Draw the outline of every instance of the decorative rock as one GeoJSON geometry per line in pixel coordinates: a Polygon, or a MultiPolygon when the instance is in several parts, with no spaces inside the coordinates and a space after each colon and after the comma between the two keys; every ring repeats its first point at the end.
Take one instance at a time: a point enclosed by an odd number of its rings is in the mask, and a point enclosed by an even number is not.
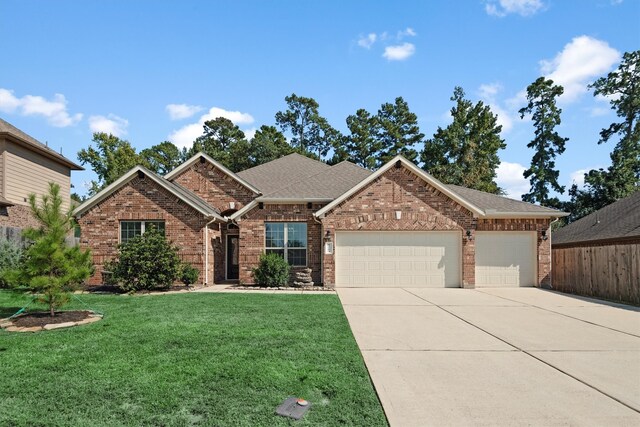
{"type": "Polygon", "coordinates": [[[43,327],[44,330],[51,330],[64,328],[74,326],[76,326],[77,322],[65,322],[61,323],[53,324],[48,324],[43,327]]]}
{"type": "Polygon", "coordinates": [[[78,325],[85,324],[93,323],[98,321],[103,319],[102,318],[101,316],[91,316],[87,318],[82,320],[82,321],[77,322],[78,325]]]}
{"type": "Polygon", "coordinates": [[[311,276],[312,269],[308,268],[303,269],[303,270],[295,272],[295,279],[293,283],[295,286],[299,287],[314,286],[313,280],[311,276]]]}
{"type": "Polygon", "coordinates": [[[9,332],[18,332],[22,329],[16,326],[10,326],[5,329],[5,330],[9,332]]]}
{"type": "Polygon", "coordinates": [[[23,327],[18,329],[20,329],[19,332],[38,332],[44,329],[42,328],[44,327],[37,326],[33,326],[35,327],[23,327]]]}

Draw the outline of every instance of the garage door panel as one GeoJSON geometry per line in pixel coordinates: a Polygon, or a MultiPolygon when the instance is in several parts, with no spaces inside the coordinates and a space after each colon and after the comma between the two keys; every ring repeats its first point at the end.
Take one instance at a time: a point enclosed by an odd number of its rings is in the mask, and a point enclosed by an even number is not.
{"type": "Polygon", "coordinates": [[[336,286],[341,287],[375,286],[394,287],[459,287],[461,282],[461,267],[460,254],[461,236],[460,232],[336,232],[336,286]]]}
{"type": "Polygon", "coordinates": [[[476,237],[476,287],[517,287],[534,286],[536,282],[536,232],[477,232],[476,237]]]}

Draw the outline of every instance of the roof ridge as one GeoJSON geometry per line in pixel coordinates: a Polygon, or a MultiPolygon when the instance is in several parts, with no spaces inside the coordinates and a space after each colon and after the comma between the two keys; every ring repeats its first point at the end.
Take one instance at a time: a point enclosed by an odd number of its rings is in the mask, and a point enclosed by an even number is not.
{"type": "Polygon", "coordinates": [[[296,152],[293,152],[286,155],[279,157],[268,162],[263,163],[243,170],[236,173],[239,174],[244,173],[255,169],[260,168],[271,163],[279,161],[288,157],[296,156],[307,160],[315,162],[321,165],[324,165],[330,168],[331,166],[319,160],[314,159],[296,152]]]}

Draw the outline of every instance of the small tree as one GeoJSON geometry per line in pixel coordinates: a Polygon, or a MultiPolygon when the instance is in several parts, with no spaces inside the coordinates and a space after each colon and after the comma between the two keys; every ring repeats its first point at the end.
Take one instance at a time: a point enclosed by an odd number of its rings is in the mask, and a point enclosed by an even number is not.
{"type": "Polygon", "coordinates": [[[109,267],[112,272],[112,279],[122,290],[129,291],[163,289],[169,288],[181,273],[181,263],[178,253],[178,248],[170,243],[160,231],[152,228],[140,236],[135,237],[120,245],[118,259],[112,262],[109,267]]]}
{"type": "Polygon", "coordinates": [[[259,261],[259,266],[252,271],[257,284],[261,286],[272,286],[276,287],[281,286],[286,286],[289,281],[290,266],[283,258],[283,257],[275,253],[270,253],[266,254],[262,254],[259,261]]]}
{"type": "Polygon", "coordinates": [[[50,314],[53,318],[56,309],[68,302],[70,294],[80,284],[90,276],[92,272],[91,256],[89,251],[82,251],[78,246],[70,247],[66,245],[65,238],[73,228],[74,224],[71,212],[63,213],[59,185],[50,182],[48,195],[42,195],[39,207],[34,193],[29,196],[29,204],[33,215],[42,225],[38,228],[28,228],[23,233],[24,237],[32,243],[25,251],[18,268],[6,275],[9,283],[15,288],[27,287],[32,292],[37,295],[38,300],[48,305],[50,314]]]}

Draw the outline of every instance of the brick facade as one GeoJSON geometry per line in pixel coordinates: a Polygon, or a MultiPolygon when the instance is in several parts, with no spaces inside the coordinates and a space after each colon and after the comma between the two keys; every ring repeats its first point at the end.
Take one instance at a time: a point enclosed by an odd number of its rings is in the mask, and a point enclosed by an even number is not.
{"type": "Polygon", "coordinates": [[[13,206],[0,206],[0,226],[23,228],[33,227],[34,228],[39,227],[39,223],[32,214],[29,206],[21,205],[15,205],[13,206]]]}
{"type": "Polygon", "coordinates": [[[313,217],[314,212],[322,208],[322,204],[313,204],[310,210],[306,204],[265,204],[263,209],[257,207],[248,212],[239,222],[240,234],[240,249],[239,253],[240,271],[240,282],[247,284],[255,283],[251,272],[258,265],[260,255],[264,252],[265,244],[265,222],[305,222],[307,226],[307,266],[312,269],[312,277],[315,284],[321,284],[322,246],[322,227],[313,217]]]}
{"type": "MultiPolygon", "coordinates": [[[[172,180],[176,183],[192,191],[209,204],[223,213],[239,210],[253,200],[255,194],[247,188],[209,162],[196,162],[172,180]]],[[[213,280],[218,283],[226,280],[226,261],[225,257],[226,251],[226,224],[211,229],[209,233],[212,247],[214,271],[213,280]]]]}
{"type": "MultiPolygon", "coordinates": [[[[322,221],[325,231],[329,231],[334,240],[336,231],[370,230],[391,231],[445,231],[460,230],[462,253],[462,287],[467,288],[475,288],[475,239],[470,240],[466,239],[466,230],[477,231],[538,231],[538,286],[549,284],[551,264],[549,240],[543,242],[541,234],[543,230],[549,231],[549,219],[500,219],[490,220],[474,218],[471,212],[429,184],[409,170],[403,167],[390,169],[375,180],[326,214],[322,221]],[[401,211],[401,220],[396,220],[395,211],[401,211]]],[[[323,278],[325,286],[335,286],[335,255],[324,255],[323,278]]]]}
{"type": "MultiPolygon", "coordinates": [[[[104,263],[116,257],[120,230],[119,222],[123,220],[165,220],[166,237],[180,247],[179,253],[182,260],[190,263],[200,271],[200,283],[205,281],[205,249],[204,245],[206,217],[181,201],[176,200],[176,197],[151,180],[137,177],[93,207],[78,219],[81,230],[80,246],[91,249],[96,272],[87,282],[91,285],[102,284],[102,272],[104,263]]],[[[211,278],[213,263],[213,251],[209,249],[209,273],[211,278]]]]}

